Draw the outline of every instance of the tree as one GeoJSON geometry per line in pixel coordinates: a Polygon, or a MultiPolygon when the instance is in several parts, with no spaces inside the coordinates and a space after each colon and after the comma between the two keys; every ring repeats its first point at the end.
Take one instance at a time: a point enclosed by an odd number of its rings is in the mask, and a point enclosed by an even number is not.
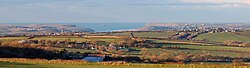
{"type": "Polygon", "coordinates": [[[122,41],[118,42],[118,45],[124,47],[126,47],[126,41],[122,41]]]}
{"type": "Polygon", "coordinates": [[[154,55],[150,57],[150,61],[153,62],[158,62],[160,59],[159,60],[157,55],[154,55]]]}
{"type": "Polygon", "coordinates": [[[174,60],[172,58],[175,56],[171,54],[173,53],[169,51],[165,51],[167,52],[163,52],[159,55],[159,59],[163,61],[170,60],[174,60]]]}
{"type": "Polygon", "coordinates": [[[45,43],[46,45],[51,46],[52,45],[52,41],[50,40],[46,40],[45,43]]]}
{"type": "Polygon", "coordinates": [[[224,41],[223,43],[230,46],[238,46],[244,42],[234,40],[230,40],[228,41],[224,41]]]}
{"type": "Polygon", "coordinates": [[[124,52],[121,50],[118,50],[117,53],[119,56],[123,56],[122,55],[124,52]]]}
{"type": "Polygon", "coordinates": [[[250,45],[250,43],[246,42],[247,43],[243,43],[238,46],[249,47],[250,45]]]}
{"type": "Polygon", "coordinates": [[[112,45],[109,45],[108,49],[106,50],[110,53],[114,53],[116,51],[116,47],[112,45]]]}
{"type": "Polygon", "coordinates": [[[177,61],[184,61],[188,59],[188,55],[185,53],[181,53],[181,54],[175,57],[177,61]]]}
{"type": "Polygon", "coordinates": [[[97,41],[94,40],[90,42],[91,44],[96,45],[97,45],[97,41]]]}
{"type": "Polygon", "coordinates": [[[65,49],[63,49],[59,50],[60,55],[61,54],[66,53],[69,51],[65,49]]]}
{"type": "Polygon", "coordinates": [[[232,62],[233,65],[243,65],[244,63],[245,62],[241,59],[234,59],[232,62]]]}
{"type": "Polygon", "coordinates": [[[105,50],[104,46],[97,46],[97,49],[100,51],[105,51],[105,50]]]}
{"type": "Polygon", "coordinates": [[[143,59],[146,59],[149,55],[149,50],[145,48],[142,48],[141,51],[141,56],[142,54],[141,58],[143,59]]]}

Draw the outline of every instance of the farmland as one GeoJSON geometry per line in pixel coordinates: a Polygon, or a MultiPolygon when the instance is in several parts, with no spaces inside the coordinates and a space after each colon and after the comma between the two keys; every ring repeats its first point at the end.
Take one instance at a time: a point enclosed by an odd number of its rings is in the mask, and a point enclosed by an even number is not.
{"type": "MultiPolygon", "coordinates": [[[[47,46],[54,46],[51,48],[57,50],[56,53],[60,54],[61,51],[64,55],[68,56],[76,54],[94,53],[105,54],[120,55],[123,57],[136,57],[141,58],[143,54],[143,49],[147,49],[148,53],[145,59],[147,59],[147,62],[141,61],[136,62],[138,63],[131,63],[129,62],[125,64],[116,64],[106,65],[101,62],[97,63],[87,62],[84,64],[79,64],[73,60],[69,62],[66,62],[51,64],[50,60],[32,60],[32,63],[28,62],[11,61],[0,61],[0,67],[13,67],[17,68],[28,67],[47,67],[56,68],[60,67],[65,68],[69,67],[78,68],[88,68],[90,67],[97,68],[101,67],[112,68],[119,66],[119,68],[142,68],[146,67],[169,68],[173,68],[177,67],[181,68],[194,67],[203,67],[207,68],[212,67],[232,67],[232,62],[225,62],[229,64],[224,64],[224,62],[212,64],[210,62],[206,63],[201,62],[197,63],[193,63],[191,62],[187,64],[181,63],[183,64],[178,64],[175,62],[168,64],[156,63],[158,64],[151,64],[151,57],[162,58],[162,54],[169,55],[175,60],[180,54],[193,55],[193,59],[197,55],[208,55],[211,57],[216,56],[230,58],[249,58],[250,54],[249,47],[244,47],[226,46],[218,45],[203,43],[191,42],[194,40],[185,40],[171,39],[167,38],[176,34],[176,32],[168,31],[164,31],[160,32],[132,32],[136,38],[132,40],[131,32],[105,33],[100,33],[90,34],[83,36],[40,36],[29,39],[29,37],[0,37],[1,44],[3,42],[8,42],[7,44],[12,41],[29,40],[37,40],[39,43],[29,43],[24,45],[35,44],[37,45],[29,45],[32,46],[37,46],[41,45],[42,47],[47,46]],[[79,44],[64,44],[65,42],[83,43],[82,45],[87,46],[89,45],[97,47],[96,49],[90,49],[90,47],[86,48],[68,47],[66,46],[77,45],[79,44]],[[109,53],[109,48],[113,46],[120,47],[124,45],[126,49],[130,50],[119,53],[118,48],[116,52],[109,53]],[[137,41],[137,37],[145,40],[147,41],[139,42],[137,41]],[[104,50],[98,50],[101,45],[104,50]],[[98,42],[97,44],[93,44],[93,42],[98,42]],[[52,44],[55,40],[57,42],[52,44]],[[170,47],[169,49],[163,47],[170,47]],[[46,43],[50,41],[52,43],[46,43]],[[59,45],[58,42],[62,42],[59,45]],[[110,44],[114,42],[114,45],[110,44]],[[66,50],[65,52],[61,50],[66,50]]],[[[207,39],[210,41],[222,42],[228,40],[237,40],[247,42],[249,42],[248,37],[248,32],[242,32],[238,33],[215,33],[209,34],[211,33],[202,34],[194,39],[207,39]]],[[[122,61],[124,60],[119,60],[122,61]]],[[[234,66],[237,67],[239,66],[234,66]]],[[[247,66],[242,66],[245,67],[247,66]]]]}
{"type": "MultiPolygon", "coordinates": [[[[242,57],[246,57],[246,58],[250,56],[249,54],[250,52],[249,48],[240,47],[236,47],[220,46],[210,46],[194,45],[174,45],[170,44],[172,45],[163,45],[166,46],[174,46],[182,48],[188,48],[187,50],[177,49],[169,49],[153,48],[148,48],[151,53],[154,54],[160,54],[161,52],[168,51],[181,52],[185,53],[200,54],[207,54],[218,55],[222,55],[234,58],[241,56],[242,57]],[[243,54],[245,55],[242,55],[243,54]]],[[[96,53],[99,51],[93,50],[78,49],[68,48],[57,48],[58,50],[63,49],[65,49],[71,52],[75,52],[78,51],[84,53],[89,52],[96,53]]],[[[135,49],[138,51],[134,51],[124,52],[123,55],[140,55],[141,53],[141,48],[129,48],[131,49],[135,49]]]]}
{"type": "Polygon", "coordinates": [[[249,31],[244,31],[246,32],[233,33],[227,32],[229,33],[208,33],[200,35],[194,39],[205,39],[211,41],[222,42],[230,40],[234,40],[246,42],[250,42],[249,38],[250,40],[249,31]]]}
{"type": "MultiPolygon", "coordinates": [[[[240,54],[236,52],[239,52],[246,54],[249,52],[249,48],[245,47],[237,47],[221,46],[217,46],[213,45],[209,46],[202,46],[201,44],[197,43],[191,43],[190,41],[186,40],[182,40],[182,42],[178,41],[179,40],[174,41],[164,40],[150,39],[146,39],[148,40],[152,40],[153,42],[160,43],[167,43],[162,45],[167,46],[175,46],[183,48],[195,49],[193,50],[172,50],[178,52],[182,52],[199,53],[208,53],[216,55],[226,55],[232,57],[238,57],[236,56],[240,54]],[[168,43],[180,43],[178,44],[166,44],[168,43]],[[192,45],[186,45],[188,44],[194,44],[192,45]],[[231,51],[237,51],[235,52],[230,52],[231,51]]],[[[112,43],[118,43],[121,41],[126,41],[127,36],[131,36],[130,33],[132,32],[123,32],[121,33],[110,33],[106,36],[85,36],[81,37],[77,36],[52,36],[36,37],[31,39],[36,40],[44,40],[61,41],[70,39],[70,41],[84,42],[99,41],[105,41],[100,44],[102,44],[106,45],[112,43]]],[[[196,38],[194,39],[209,38],[207,39],[222,41],[220,42],[227,40],[242,40],[249,41],[247,37],[243,36],[233,36],[237,34],[231,33],[215,33],[213,34],[204,34],[200,35],[196,38]],[[239,37],[240,38],[235,38],[235,37],[239,37]],[[230,37],[228,38],[225,37],[230,37]]],[[[169,31],[165,32],[133,32],[136,37],[149,37],[154,38],[158,37],[159,38],[168,37],[173,35],[176,33],[169,31]]],[[[65,49],[69,51],[74,52],[78,51],[83,53],[90,52],[98,52],[95,50],[78,49],[70,48],[55,48],[59,50],[61,49],[65,49]]],[[[4,38],[0,38],[1,41],[9,41],[18,40],[27,39],[27,37],[2,37],[4,38]]],[[[135,49],[138,51],[124,52],[125,55],[140,54],[140,52],[141,48],[133,48],[131,49],[135,49]]],[[[156,53],[163,50],[165,49],[149,48],[151,50],[156,53]]],[[[243,32],[239,33],[243,35],[247,35],[247,32],[243,32]]],[[[245,57],[248,57],[248,55],[245,55],[245,57]]]]}
{"type": "Polygon", "coordinates": [[[76,51],[83,53],[89,53],[87,52],[93,53],[97,53],[97,51],[96,50],[92,50],[80,49],[68,48],[54,48],[59,50],[64,49],[65,49],[69,51],[70,52],[78,52],[76,51]]]}
{"type": "Polygon", "coordinates": [[[195,68],[193,67],[198,68],[222,68],[235,67],[246,68],[250,66],[241,66],[225,65],[213,65],[209,64],[205,65],[207,64],[202,65],[196,64],[139,64],[129,65],[131,66],[127,65],[109,65],[111,66],[105,65],[95,64],[89,65],[91,64],[82,65],[78,65],[70,64],[72,65],[56,64],[28,64],[16,63],[0,62],[0,68],[10,67],[17,68],[32,68],[36,67],[45,68],[70,68],[68,67],[73,68],[119,68],[117,67],[122,68],[195,68]]]}
{"type": "Polygon", "coordinates": [[[160,32],[127,32],[115,33],[111,33],[107,35],[120,36],[126,36],[131,37],[131,34],[129,33],[133,33],[135,37],[143,37],[156,38],[167,38],[173,35],[175,35],[175,32],[173,31],[164,31],[160,32]]]}
{"type": "Polygon", "coordinates": [[[61,37],[40,37],[34,38],[32,39],[43,40],[65,40],[70,39],[72,41],[82,42],[87,41],[100,41],[113,42],[119,41],[123,40],[120,38],[109,37],[105,38],[99,37],[76,37],[72,36],[74,37],[70,36],[65,36],[61,37]]]}
{"type": "MultiPolygon", "coordinates": [[[[71,61],[66,61],[68,60],[63,61],[57,60],[46,60],[28,59],[6,59],[4,60],[9,60],[12,62],[0,62],[0,67],[3,68],[7,67],[22,68],[31,68],[35,67],[54,68],[87,68],[118,68],[116,67],[123,68],[156,68],[189,68],[220,68],[237,67],[242,68],[246,68],[249,66],[240,65],[236,65],[236,66],[229,64],[220,64],[214,65],[205,63],[187,64],[177,64],[173,63],[159,64],[148,64],[130,63],[123,63],[119,62],[113,63],[91,63],[87,62],[81,63],[71,63],[71,61]],[[21,62],[23,60],[27,60],[31,62],[21,62]],[[55,63],[53,62],[57,62],[60,61],[60,63],[55,63]],[[11,61],[12,60],[14,61],[11,61]],[[14,62],[16,63],[13,63],[14,62]]],[[[0,60],[3,60],[2,57],[0,60]]]]}
{"type": "Polygon", "coordinates": [[[182,48],[187,48],[190,50],[179,50],[177,49],[172,51],[176,51],[187,52],[197,54],[205,53],[217,55],[223,55],[231,57],[235,57],[233,58],[241,56],[244,57],[249,57],[250,55],[248,55],[250,52],[249,48],[250,50],[250,48],[239,47],[235,47],[221,46],[211,46],[213,45],[209,46],[195,45],[165,45],[168,46],[174,46],[182,48]],[[245,55],[242,55],[243,54],[245,55]]]}
{"type": "Polygon", "coordinates": [[[4,38],[0,38],[0,41],[15,41],[25,39],[29,38],[27,37],[2,37],[4,38]]]}

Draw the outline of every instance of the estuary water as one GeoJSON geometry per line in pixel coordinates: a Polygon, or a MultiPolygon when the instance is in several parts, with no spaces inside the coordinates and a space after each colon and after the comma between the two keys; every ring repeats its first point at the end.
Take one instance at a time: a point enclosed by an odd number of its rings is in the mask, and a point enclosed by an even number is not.
{"type": "Polygon", "coordinates": [[[127,30],[141,28],[145,26],[145,23],[71,23],[78,26],[79,27],[84,27],[93,29],[95,32],[107,32],[121,30],[127,30]]]}

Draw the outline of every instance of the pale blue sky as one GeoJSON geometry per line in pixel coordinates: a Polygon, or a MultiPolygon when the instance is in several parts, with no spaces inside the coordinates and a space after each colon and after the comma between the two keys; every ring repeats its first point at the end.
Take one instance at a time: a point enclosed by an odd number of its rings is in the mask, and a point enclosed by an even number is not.
{"type": "Polygon", "coordinates": [[[82,23],[91,22],[151,22],[149,23],[156,22],[169,22],[173,23],[178,22],[186,23],[199,22],[201,23],[206,22],[210,22],[233,23],[243,23],[250,22],[250,0],[0,0],[0,23],[61,23],[78,22],[76,23],[84,22],[82,23]]]}

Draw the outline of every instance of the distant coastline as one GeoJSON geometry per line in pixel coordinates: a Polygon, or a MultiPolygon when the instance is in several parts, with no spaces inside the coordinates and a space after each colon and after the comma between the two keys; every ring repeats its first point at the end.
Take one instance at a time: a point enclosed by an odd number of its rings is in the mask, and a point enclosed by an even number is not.
{"type": "Polygon", "coordinates": [[[144,27],[146,23],[72,23],[70,24],[77,25],[79,27],[90,28],[94,30],[96,32],[105,32],[120,31],[135,30],[136,29],[143,28],[144,27]]]}
{"type": "MultiPolygon", "coordinates": [[[[176,30],[193,29],[197,29],[201,27],[211,28],[214,27],[214,28],[218,27],[222,27],[228,29],[249,29],[250,24],[221,24],[223,23],[217,24],[205,24],[199,23],[194,24],[186,23],[46,23],[44,24],[49,24],[53,25],[58,24],[72,25],[76,25],[76,27],[83,28],[89,28],[93,30],[95,32],[105,32],[122,31],[150,31],[167,30],[176,30]]],[[[30,25],[30,23],[21,23],[17,24],[13,23],[8,24],[6,23],[1,23],[1,25],[30,25]]],[[[42,24],[40,23],[32,23],[35,24],[42,24]]]]}

